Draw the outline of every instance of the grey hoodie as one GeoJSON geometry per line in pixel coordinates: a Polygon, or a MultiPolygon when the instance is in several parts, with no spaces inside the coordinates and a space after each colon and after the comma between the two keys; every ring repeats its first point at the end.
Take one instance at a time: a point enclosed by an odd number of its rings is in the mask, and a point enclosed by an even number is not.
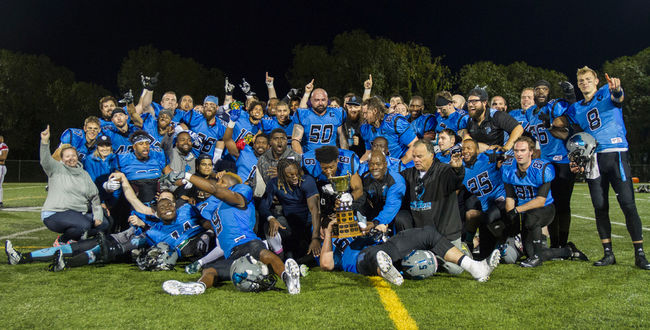
{"type": "Polygon", "coordinates": [[[84,213],[88,212],[89,204],[92,205],[93,220],[103,220],[103,211],[100,202],[98,190],[90,176],[83,168],[82,164],[79,161],[75,167],[70,167],[60,162],[53,159],[50,153],[49,144],[40,143],[40,163],[48,178],[48,194],[42,209],[44,211],[62,212],[68,210],[72,210],[84,213]]]}

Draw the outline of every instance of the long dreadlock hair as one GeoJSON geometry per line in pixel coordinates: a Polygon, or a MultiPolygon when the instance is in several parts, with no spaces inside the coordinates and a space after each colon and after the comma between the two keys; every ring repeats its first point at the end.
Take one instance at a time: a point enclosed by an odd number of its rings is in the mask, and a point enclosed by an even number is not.
{"type": "Polygon", "coordinates": [[[299,186],[303,180],[302,178],[304,173],[301,167],[297,161],[293,159],[284,158],[279,161],[277,165],[278,185],[278,189],[282,189],[286,194],[288,188],[290,192],[292,189],[288,179],[285,173],[285,169],[292,165],[295,166],[298,171],[299,179],[299,186]]]}

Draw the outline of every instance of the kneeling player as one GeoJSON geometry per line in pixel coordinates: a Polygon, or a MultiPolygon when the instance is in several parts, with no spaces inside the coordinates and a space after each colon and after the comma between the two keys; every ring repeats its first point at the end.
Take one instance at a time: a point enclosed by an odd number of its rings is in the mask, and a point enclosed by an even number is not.
{"type": "Polygon", "coordinates": [[[471,274],[475,279],[481,282],[487,281],[490,275],[499,262],[500,256],[499,250],[494,250],[487,260],[476,261],[464,255],[462,251],[457,248],[440,234],[433,226],[428,226],[403,230],[382,244],[374,245],[374,241],[365,237],[356,238],[349,244],[333,249],[331,236],[332,226],[335,221],[331,221],[325,230],[324,237],[324,243],[321,251],[320,262],[320,268],[327,271],[340,270],[371,276],[379,275],[395,285],[403,284],[403,278],[399,271],[393,266],[393,262],[397,262],[405,257],[414,250],[432,250],[436,255],[443,256],[445,261],[455,263],[471,274]],[[369,243],[364,246],[364,241],[369,243]]]}
{"type": "Polygon", "coordinates": [[[182,179],[190,182],[195,186],[207,192],[212,195],[201,205],[201,213],[210,223],[217,236],[218,243],[224,253],[225,259],[219,259],[204,266],[201,278],[196,282],[181,282],[174,280],[170,280],[163,283],[163,290],[172,295],[194,295],[204,293],[205,289],[211,287],[217,282],[230,280],[230,268],[234,261],[247,254],[267,265],[270,265],[274,272],[279,275],[285,283],[290,294],[298,294],[300,290],[300,272],[298,264],[292,259],[287,259],[285,263],[274,253],[266,248],[264,244],[253,231],[253,225],[255,221],[255,208],[252,202],[253,192],[249,186],[242,184],[241,178],[235,174],[227,172],[220,174],[217,182],[210,181],[200,177],[186,173],[173,172],[165,179],[180,185],[182,179]]]}

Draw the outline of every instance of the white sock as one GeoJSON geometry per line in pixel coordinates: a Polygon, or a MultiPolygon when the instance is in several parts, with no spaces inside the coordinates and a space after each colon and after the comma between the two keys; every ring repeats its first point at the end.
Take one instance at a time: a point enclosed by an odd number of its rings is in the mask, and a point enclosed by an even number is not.
{"type": "Polygon", "coordinates": [[[213,158],[213,164],[216,164],[218,160],[220,160],[222,156],[223,150],[224,149],[216,148],[215,149],[215,150],[213,158]]]}
{"type": "Polygon", "coordinates": [[[463,269],[471,274],[475,278],[479,278],[487,275],[483,274],[489,270],[489,267],[482,267],[488,265],[483,261],[479,261],[473,260],[465,255],[462,260],[460,265],[463,269]]]}

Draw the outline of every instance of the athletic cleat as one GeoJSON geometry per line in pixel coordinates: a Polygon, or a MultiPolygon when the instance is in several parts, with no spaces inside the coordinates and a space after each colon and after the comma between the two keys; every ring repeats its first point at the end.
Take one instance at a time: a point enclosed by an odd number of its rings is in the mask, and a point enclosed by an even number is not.
{"type": "Polygon", "coordinates": [[[168,280],[163,283],[162,287],[165,292],[171,295],[197,295],[205,293],[205,284],[201,282],[182,282],[175,280],[168,280]]]}
{"type": "Polygon", "coordinates": [[[188,274],[192,274],[196,273],[202,269],[201,265],[198,260],[190,264],[185,267],[185,272],[188,274]]]}
{"type": "Polygon", "coordinates": [[[567,242],[567,247],[571,250],[571,254],[570,259],[573,260],[589,261],[588,257],[581,251],[577,248],[573,242],[567,242]]]}
{"type": "Polygon", "coordinates": [[[637,255],[635,258],[635,265],[640,268],[644,270],[650,270],[650,264],[646,258],[645,255],[637,255]]]}
{"type": "Polygon", "coordinates": [[[300,267],[300,273],[302,277],[306,277],[309,273],[309,267],[305,264],[301,264],[300,267]]]}
{"type": "Polygon", "coordinates": [[[54,259],[53,263],[49,265],[49,271],[56,272],[62,271],[66,268],[66,264],[62,253],[61,250],[57,250],[54,255],[54,259]]]}
{"type": "Polygon", "coordinates": [[[520,263],[520,266],[526,268],[532,268],[537,267],[542,265],[542,259],[539,257],[535,255],[536,256],[531,257],[520,263]]]}
{"type": "Polygon", "coordinates": [[[289,294],[300,294],[300,277],[301,275],[300,268],[295,260],[290,258],[285,261],[285,270],[282,276],[283,281],[284,281],[287,288],[289,294]]]}
{"type": "Polygon", "coordinates": [[[392,260],[388,254],[383,251],[378,251],[376,257],[376,261],[380,271],[381,276],[392,284],[400,286],[403,282],[403,276],[399,272],[393,265],[392,260]]]}
{"type": "Polygon", "coordinates": [[[486,259],[481,262],[486,266],[485,273],[475,277],[476,280],[480,282],[485,282],[489,280],[491,274],[495,268],[499,265],[501,257],[501,253],[499,249],[494,249],[490,256],[486,259]]]}
{"type": "Polygon", "coordinates": [[[14,249],[12,244],[10,240],[6,240],[5,245],[5,251],[7,255],[8,263],[10,265],[15,265],[19,263],[21,259],[21,254],[14,249]]]}
{"type": "Polygon", "coordinates": [[[605,254],[603,258],[597,261],[592,265],[596,266],[607,266],[616,264],[616,260],[614,254],[612,253],[608,254],[605,254]]]}

